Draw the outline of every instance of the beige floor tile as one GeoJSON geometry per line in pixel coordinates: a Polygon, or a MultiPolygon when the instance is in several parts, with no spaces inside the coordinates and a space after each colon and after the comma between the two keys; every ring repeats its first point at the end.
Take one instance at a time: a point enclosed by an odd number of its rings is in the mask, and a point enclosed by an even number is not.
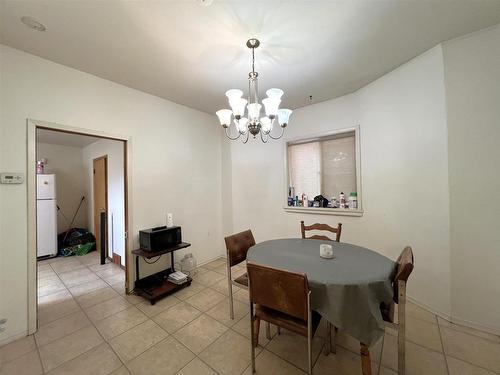
{"type": "Polygon", "coordinates": [[[482,331],[471,328],[464,326],[452,323],[442,318],[438,317],[438,322],[441,327],[445,327],[454,329],[464,333],[484,338],[497,343],[500,343],[500,336],[482,331]]]}
{"type": "Polygon", "coordinates": [[[38,308],[42,308],[46,305],[55,304],[69,300],[73,299],[73,297],[69,291],[65,288],[55,293],[43,296],[39,296],[38,299],[38,308]]]}
{"type": "Polygon", "coordinates": [[[38,271],[46,270],[48,269],[52,270],[52,269],[49,262],[45,260],[45,261],[42,260],[37,262],[37,267],[38,271]]]}
{"type": "Polygon", "coordinates": [[[115,267],[109,267],[105,269],[102,269],[95,271],[96,275],[97,275],[102,278],[111,277],[119,275],[124,275],[125,273],[125,271],[118,266],[113,266],[115,267]]]}
{"type": "Polygon", "coordinates": [[[52,269],[57,273],[60,274],[67,272],[74,271],[80,269],[86,269],[86,267],[77,260],[75,258],[74,260],[70,260],[53,263],[51,265],[52,269]]]}
{"type": "Polygon", "coordinates": [[[482,367],[495,372],[500,373],[500,344],[472,335],[467,334],[456,330],[443,327],[441,327],[441,332],[446,355],[466,361],[477,366],[482,367]]]}
{"type": "MultiPolygon", "coordinates": [[[[199,357],[212,368],[222,375],[237,374],[241,374],[247,367],[250,363],[250,340],[243,336],[229,329],[228,331],[200,354],[199,357]]],[[[260,349],[256,351],[260,353],[260,349]]]]}
{"type": "MultiPolygon", "coordinates": [[[[68,288],[93,281],[99,280],[99,278],[96,274],[89,271],[88,272],[90,273],[85,273],[85,275],[82,271],[82,275],[78,276],[64,277],[66,274],[59,274],[62,279],[64,283],[68,288]]],[[[76,270],[75,273],[79,271],[81,270],[76,270]]]]}
{"type": "Polygon", "coordinates": [[[100,289],[105,288],[110,286],[107,283],[100,279],[89,282],[88,282],[74,286],[68,288],[74,297],[77,297],[91,292],[100,289]]]}
{"type": "MultiPolygon", "coordinates": [[[[332,353],[326,356],[324,354],[320,354],[314,367],[314,375],[328,375],[333,373],[337,375],[347,375],[362,374],[361,365],[361,357],[358,355],[348,350],[339,347],[336,354],[332,353]]],[[[372,374],[377,374],[378,370],[378,364],[372,361],[372,374]]]]}
{"type": "Polygon", "coordinates": [[[198,358],[196,357],[183,368],[181,368],[183,369],[176,374],[178,375],[217,375],[217,373],[211,369],[211,368],[198,358]]]}
{"type": "MultiPolygon", "coordinates": [[[[289,363],[280,358],[274,354],[266,350],[262,350],[262,352],[256,356],[256,373],[260,375],[273,375],[277,374],[298,375],[303,375],[307,373],[301,370],[289,363]]],[[[252,375],[252,370],[250,365],[244,372],[243,375],[252,375]]]]}
{"type": "Polygon", "coordinates": [[[216,267],[211,269],[213,271],[221,274],[227,277],[227,266],[225,262],[219,266],[216,267]]]}
{"type": "MultiPolygon", "coordinates": [[[[339,330],[337,334],[336,340],[337,346],[341,347],[350,351],[356,354],[360,354],[360,342],[342,330],[339,330]]],[[[372,361],[378,362],[381,358],[382,352],[383,337],[370,347],[370,354],[372,361]]],[[[326,339],[326,332],[317,332],[317,336],[318,335],[326,339]]],[[[332,338],[334,337],[333,328],[332,329],[332,338]]]]}
{"type": "Polygon", "coordinates": [[[174,337],[193,352],[198,354],[223,334],[228,328],[215,320],[206,315],[202,315],[174,333],[174,337]]]}
{"type": "Polygon", "coordinates": [[[233,294],[233,298],[245,304],[249,304],[249,297],[248,290],[242,289],[240,289],[240,290],[233,294]]]}
{"type": "Polygon", "coordinates": [[[79,306],[75,300],[71,299],[60,303],[47,305],[39,306],[38,311],[38,323],[40,327],[73,313],[81,310],[79,306]]]}
{"type": "MultiPolygon", "coordinates": [[[[282,329],[280,335],[275,335],[266,347],[266,349],[270,351],[293,364],[306,372],[308,360],[307,355],[307,339],[304,337],[283,329],[282,329]]],[[[323,346],[324,340],[318,336],[313,338],[312,348],[313,358],[313,362],[314,364],[323,346]]],[[[265,326],[261,323],[261,331],[265,326]]]]}
{"type": "Polygon", "coordinates": [[[96,323],[96,327],[103,337],[108,340],[129,330],[130,329],[147,320],[147,316],[135,307],[131,305],[131,307],[114,314],[96,323]]]}
{"type": "Polygon", "coordinates": [[[393,370],[383,366],[380,366],[379,373],[379,375],[398,375],[396,371],[393,370]]]}
{"type": "Polygon", "coordinates": [[[210,309],[222,301],[225,297],[224,295],[210,288],[207,288],[187,299],[186,302],[187,302],[196,308],[201,311],[206,311],[210,309]]]}
{"type": "MultiPolygon", "coordinates": [[[[250,337],[250,326],[249,313],[246,316],[239,320],[236,324],[232,326],[232,329],[243,335],[249,339],[250,337]]],[[[270,341],[266,338],[265,330],[266,332],[265,325],[267,323],[261,323],[261,328],[259,331],[259,345],[265,347],[270,341]]],[[[277,332],[276,326],[271,325],[271,337],[275,336],[277,332]]]]}
{"type": "Polygon", "coordinates": [[[234,319],[230,319],[229,306],[229,299],[227,298],[206,312],[206,314],[227,326],[230,327],[237,323],[239,320],[249,313],[249,306],[244,304],[237,300],[234,300],[233,303],[234,319]]]}
{"type": "Polygon", "coordinates": [[[64,337],[58,340],[43,346],[39,348],[40,355],[44,369],[48,372],[62,364],[77,357],[104,342],[97,331],[93,326],[89,326],[64,337]]]}
{"type": "Polygon", "coordinates": [[[126,294],[125,285],[125,283],[121,282],[117,283],[115,283],[110,286],[119,294],[123,296],[126,294]]]}
{"type": "Polygon", "coordinates": [[[106,260],[106,264],[102,265],[100,263],[100,259],[99,262],[97,264],[93,264],[87,267],[94,272],[98,272],[110,269],[113,269],[117,267],[117,266],[108,259],[106,260]]]}
{"type": "Polygon", "coordinates": [[[170,334],[175,332],[196,318],[201,315],[201,312],[185,302],[181,302],[153,317],[152,319],[170,334]]]}
{"type": "Polygon", "coordinates": [[[206,272],[201,274],[198,274],[194,279],[196,282],[201,284],[205,286],[209,286],[214,284],[219,281],[225,279],[225,275],[222,275],[219,273],[210,270],[206,272]]]}
{"type": "Polygon", "coordinates": [[[57,282],[59,283],[43,286],[39,286],[37,290],[37,294],[39,298],[44,297],[48,295],[60,292],[64,290],[66,290],[66,288],[62,282],[57,282]]]}
{"type": "Polygon", "coordinates": [[[175,293],[175,297],[181,300],[185,300],[189,298],[207,288],[205,286],[200,284],[195,281],[193,281],[190,286],[184,288],[180,290],[175,293]]]}
{"type": "Polygon", "coordinates": [[[91,324],[83,311],[78,311],[42,326],[38,330],[35,334],[36,342],[38,346],[42,346],[61,338],[91,324]]]}
{"type": "Polygon", "coordinates": [[[116,284],[119,283],[124,283],[125,281],[125,275],[123,272],[121,275],[117,275],[108,277],[102,277],[103,280],[110,285],[116,284]]]}
{"type": "Polygon", "coordinates": [[[80,256],[76,259],[82,264],[88,266],[99,265],[100,263],[100,258],[97,252],[95,251],[82,256],[80,256]]]}
{"type": "Polygon", "coordinates": [[[5,345],[0,348],[0,363],[5,363],[16,359],[36,349],[36,344],[33,336],[32,335],[17,340],[5,345]]]}
{"type": "Polygon", "coordinates": [[[39,290],[53,286],[58,286],[63,285],[63,284],[60,278],[56,275],[54,276],[46,277],[42,279],[39,279],[37,284],[38,290],[39,290]]]}
{"type": "Polygon", "coordinates": [[[122,363],[107,343],[102,343],[91,350],[65,363],[48,373],[48,375],[108,375],[113,371],[119,369],[122,365],[122,363]]]}
{"type": "MultiPolygon", "coordinates": [[[[441,338],[437,324],[429,323],[429,322],[411,317],[407,317],[406,322],[406,339],[420,345],[439,352],[442,352],[441,338]]],[[[393,330],[387,330],[388,333],[395,335],[398,333],[393,330]]]]}
{"type": "Polygon", "coordinates": [[[126,367],[124,366],[123,366],[118,369],[112,372],[110,375],[130,375],[130,373],[126,367]]]}
{"type": "Polygon", "coordinates": [[[225,266],[226,264],[226,263],[225,259],[219,258],[203,265],[203,267],[208,269],[212,269],[216,268],[220,266],[225,266]]]}
{"type": "Polygon", "coordinates": [[[130,361],[148,349],[168,336],[168,334],[164,330],[151,320],[147,320],[124,333],[114,338],[110,341],[110,344],[123,362],[125,363],[130,361]]]}
{"type": "MultiPolygon", "coordinates": [[[[223,279],[210,286],[213,289],[227,296],[229,296],[228,285],[227,277],[223,279]]],[[[232,289],[234,294],[235,293],[241,289],[233,284],[232,289]]]]}
{"type": "Polygon", "coordinates": [[[170,336],[161,342],[155,345],[130,362],[127,366],[132,375],[150,375],[155,374],[168,375],[177,373],[180,370],[194,358],[194,354],[191,352],[171,336],[170,336]]]}
{"type": "Polygon", "coordinates": [[[37,276],[39,283],[38,285],[40,285],[40,281],[47,279],[56,278],[58,277],[56,273],[50,268],[46,268],[48,269],[39,270],[41,269],[38,270],[37,276]]]}
{"type": "Polygon", "coordinates": [[[448,367],[450,375],[494,375],[495,373],[485,369],[481,368],[460,360],[456,359],[452,357],[447,357],[448,367]]]}
{"type": "Polygon", "coordinates": [[[43,370],[37,349],[21,356],[14,360],[7,363],[3,363],[0,359],[0,375],[39,375],[43,374],[43,370]]]}
{"type": "MultiPolygon", "coordinates": [[[[408,374],[437,375],[443,375],[447,374],[447,370],[444,355],[435,351],[426,348],[408,341],[406,344],[406,369],[408,374]]],[[[395,336],[389,334],[385,334],[384,341],[382,359],[381,364],[393,370],[397,370],[398,363],[397,340],[395,336]]]]}
{"type": "Polygon", "coordinates": [[[115,290],[110,287],[99,289],[83,295],[76,297],[77,302],[81,307],[85,309],[100,303],[119,296],[119,295],[115,290]]]}
{"type": "Polygon", "coordinates": [[[409,301],[406,305],[406,317],[409,317],[421,320],[423,320],[430,323],[437,324],[437,316],[428,311],[410,302],[409,301]]]}
{"type": "Polygon", "coordinates": [[[91,321],[95,323],[95,322],[99,321],[128,308],[133,306],[120,296],[116,297],[85,309],[85,311],[91,321]]]}
{"type": "Polygon", "coordinates": [[[136,307],[146,314],[148,317],[152,317],[179,303],[181,301],[172,295],[170,295],[158,301],[153,305],[148,301],[144,301],[136,305],[136,307]]]}
{"type": "MultiPolygon", "coordinates": [[[[141,296],[130,293],[128,294],[124,294],[122,295],[127,301],[133,305],[136,305],[140,303],[145,301],[146,300],[142,297],[141,296]]],[[[114,285],[116,285],[115,283],[114,285]]]]}

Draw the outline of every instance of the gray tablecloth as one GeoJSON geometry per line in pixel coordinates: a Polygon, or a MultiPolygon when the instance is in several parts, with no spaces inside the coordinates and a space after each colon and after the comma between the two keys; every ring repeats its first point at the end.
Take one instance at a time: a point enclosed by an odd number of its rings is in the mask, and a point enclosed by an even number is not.
{"type": "Polygon", "coordinates": [[[395,262],[371,250],[350,244],[319,240],[289,239],[282,239],[262,242],[250,248],[247,255],[247,261],[255,263],[307,274],[311,292],[311,308],[319,313],[335,326],[344,330],[364,344],[370,345],[377,341],[383,334],[383,327],[381,314],[379,308],[381,302],[390,302],[393,296],[392,286],[390,280],[395,268],[395,262]],[[324,259],[319,256],[319,248],[322,243],[332,244],[334,251],[334,259],[324,259]]]}

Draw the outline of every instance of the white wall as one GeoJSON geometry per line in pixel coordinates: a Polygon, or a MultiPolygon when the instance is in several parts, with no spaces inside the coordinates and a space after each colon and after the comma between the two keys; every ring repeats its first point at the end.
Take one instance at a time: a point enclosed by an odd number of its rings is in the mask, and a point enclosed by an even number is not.
{"type": "Polygon", "coordinates": [[[45,173],[56,173],[57,205],[61,208],[57,215],[57,225],[58,233],[65,232],[76,211],[82,197],[86,198],[83,202],[72,227],[76,227],[88,229],[87,214],[87,207],[89,198],[86,181],[87,179],[84,167],[81,147],[75,147],[43,143],[37,143],[37,160],[44,158],[48,159],[45,168],[45,173]],[[66,216],[67,220],[63,217],[66,216]]]}
{"type": "MultiPolygon", "coordinates": [[[[26,119],[31,118],[131,137],[131,154],[130,167],[132,183],[129,187],[132,200],[131,212],[133,221],[129,231],[136,247],[138,244],[138,230],[164,224],[166,211],[173,213],[175,222],[183,227],[183,240],[193,243],[190,249],[201,262],[217,257],[224,248],[221,237],[221,158],[220,131],[215,117],[96,77],[2,45],[0,49],[2,79],[0,91],[1,135],[0,156],[2,170],[26,173],[27,141],[26,119]]],[[[0,238],[0,316],[8,318],[7,330],[0,334],[0,342],[27,332],[27,207],[26,184],[9,186],[0,185],[0,238]]]]}
{"type": "Polygon", "coordinates": [[[500,220],[500,148],[500,26],[450,41],[443,45],[444,53],[448,119],[451,241],[452,310],[454,319],[458,322],[470,323],[500,332],[500,238],[498,234],[500,220]]]}
{"type": "Polygon", "coordinates": [[[89,220],[89,230],[95,234],[94,228],[93,205],[93,160],[99,157],[107,155],[107,174],[108,196],[108,249],[121,257],[121,264],[125,267],[125,224],[124,165],[124,142],[115,140],[103,139],[86,146],[83,150],[84,171],[86,179],[86,186],[88,190],[89,201],[87,205],[88,209],[87,213],[89,220]]]}
{"type": "Polygon", "coordinates": [[[233,228],[224,227],[225,234],[251,228],[257,241],[282,237],[300,237],[300,219],[309,223],[322,222],[334,225],[338,222],[343,222],[343,241],[368,247],[395,259],[407,244],[413,247],[416,260],[416,268],[409,285],[409,295],[419,302],[449,316],[450,311],[449,229],[448,164],[442,49],[438,46],[353,94],[299,109],[293,113],[285,135],[291,138],[360,125],[361,180],[364,216],[352,217],[294,213],[285,212],[282,207],[285,191],[284,186],[283,141],[262,144],[260,140],[250,140],[248,144],[231,142],[232,168],[226,175],[231,175],[233,212],[232,217],[233,228]]]}

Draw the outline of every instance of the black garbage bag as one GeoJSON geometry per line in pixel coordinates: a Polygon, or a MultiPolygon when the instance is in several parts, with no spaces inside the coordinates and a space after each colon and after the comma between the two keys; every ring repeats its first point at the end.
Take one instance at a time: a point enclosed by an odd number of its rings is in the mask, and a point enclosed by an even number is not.
{"type": "Polygon", "coordinates": [[[87,230],[83,228],[72,228],[67,231],[63,232],[58,235],[58,254],[64,256],[72,255],[75,253],[71,251],[65,251],[65,249],[70,248],[79,247],[79,245],[85,245],[85,249],[89,250],[86,252],[95,250],[95,244],[96,240],[94,235],[87,230]],[[92,243],[92,246],[88,245],[92,243]]]}

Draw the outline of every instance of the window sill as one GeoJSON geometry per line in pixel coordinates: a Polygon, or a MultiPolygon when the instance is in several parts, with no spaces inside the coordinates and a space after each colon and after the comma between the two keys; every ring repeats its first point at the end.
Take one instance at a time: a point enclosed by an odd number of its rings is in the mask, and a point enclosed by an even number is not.
{"type": "Polygon", "coordinates": [[[363,210],[354,210],[334,208],[305,207],[296,207],[286,206],[282,208],[287,212],[290,212],[312,214],[334,215],[341,216],[350,216],[359,217],[363,216],[364,212],[363,210]]]}

